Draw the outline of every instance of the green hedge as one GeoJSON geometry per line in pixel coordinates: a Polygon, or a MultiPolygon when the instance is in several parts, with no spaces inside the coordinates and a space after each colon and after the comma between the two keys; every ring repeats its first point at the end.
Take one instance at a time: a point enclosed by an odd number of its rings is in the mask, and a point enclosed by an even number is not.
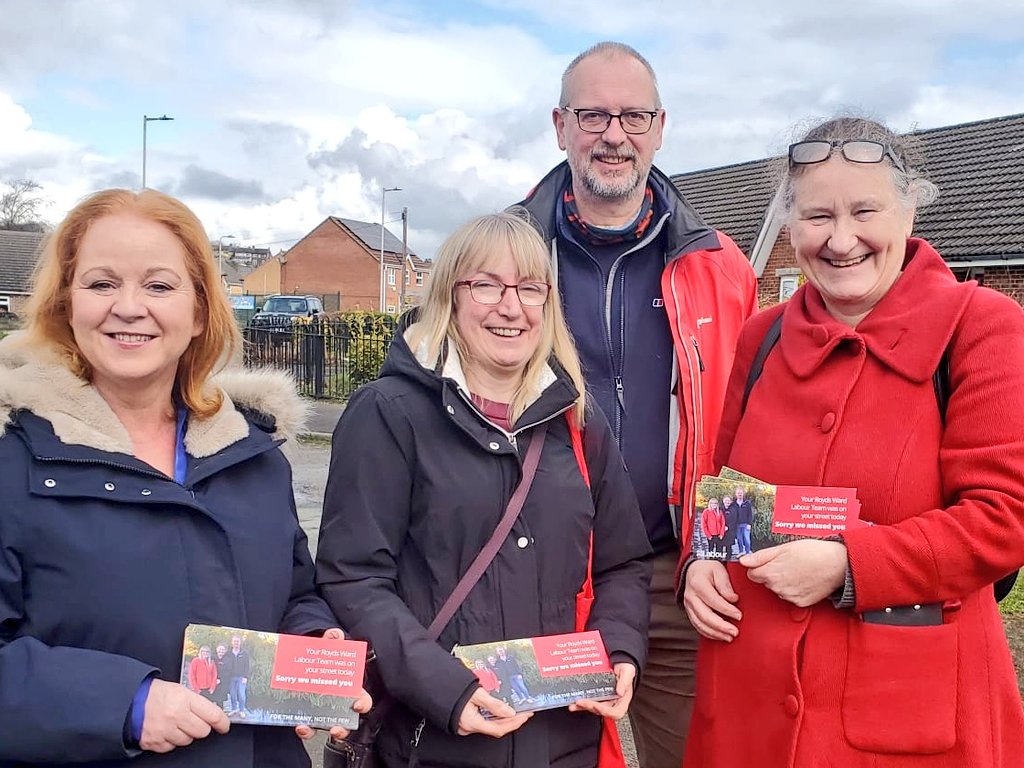
{"type": "Polygon", "coordinates": [[[1000,604],[1000,610],[1003,615],[1024,614],[1024,575],[1021,575],[1018,579],[1013,590],[1000,604]]]}

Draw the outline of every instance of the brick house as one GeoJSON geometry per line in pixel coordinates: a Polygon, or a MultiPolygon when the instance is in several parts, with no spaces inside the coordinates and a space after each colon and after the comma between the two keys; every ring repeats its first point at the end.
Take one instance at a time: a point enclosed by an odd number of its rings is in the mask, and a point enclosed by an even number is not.
{"type": "Polygon", "coordinates": [[[31,282],[44,234],[36,232],[4,230],[0,230],[0,312],[8,312],[21,313],[31,293],[31,282]]]}
{"type": "MultiPolygon", "coordinates": [[[[380,266],[381,225],[332,216],[326,219],[280,257],[270,259],[246,277],[244,283],[246,292],[252,294],[274,293],[324,295],[339,294],[341,310],[377,310],[379,306],[381,273],[380,266]]],[[[423,293],[433,263],[409,253],[403,266],[403,243],[384,229],[384,257],[385,309],[391,313],[399,312],[404,289],[405,306],[414,304],[423,293]]]]}
{"type": "Polygon", "coordinates": [[[261,265],[242,278],[243,294],[248,295],[264,296],[277,293],[283,293],[281,278],[283,254],[282,256],[273,256],[264,261],[261,265]]]}
{"type": "MultiPolygon", "coordinates": [[[[1024,113],[912,133],[924,158],[921,169],[940,189],[940,198],[917,213],[913,235],[926,239],[936,248],[959,279],[972,279],[1007,294],[1024,306],[1024,113]]],[[[759,280],[759,301],[764,307],[789,297],[802,280],[789,240],[772,208],[776,185],[773,174],[776,157],[672,176],[673,182],[711,226],[728,233],[750,259],[759,280]]]]}

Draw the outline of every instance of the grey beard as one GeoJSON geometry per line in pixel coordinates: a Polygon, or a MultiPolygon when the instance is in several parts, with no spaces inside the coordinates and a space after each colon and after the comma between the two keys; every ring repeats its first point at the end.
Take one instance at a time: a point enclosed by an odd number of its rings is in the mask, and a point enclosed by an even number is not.
{"type": "Polygon", "coordinates": [[[621,200],[629,198],[635,194],[643,182],[641,171],[637,166],[634,158],[633,170],[628,177],[609,182],[605,180],[588,164],[582,169],[580,174],[576,174],[587,192],[594,197],[606,200],[621,200]]]}

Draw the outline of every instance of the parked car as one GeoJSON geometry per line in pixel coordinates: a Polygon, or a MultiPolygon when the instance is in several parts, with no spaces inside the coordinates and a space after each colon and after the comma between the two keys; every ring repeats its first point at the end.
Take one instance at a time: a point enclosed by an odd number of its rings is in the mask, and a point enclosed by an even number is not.
{"type": "Polygon", "coordinates": [[[261,309],[250,320],[250,327],[275,331],[284,330],[290,331],[291,327],[297,319],[310,317],[323,313],[323,306],[319,297],[313,296],[289,295],[277,295],[268,298],[261,309]]]}

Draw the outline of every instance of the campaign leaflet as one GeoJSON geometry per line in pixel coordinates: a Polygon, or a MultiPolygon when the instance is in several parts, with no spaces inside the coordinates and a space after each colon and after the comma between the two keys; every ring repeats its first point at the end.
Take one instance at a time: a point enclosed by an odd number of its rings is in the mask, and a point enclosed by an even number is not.
{"type": "Polygon", "coordinates": [[[482,688],[493,696],[506,702],[518,712],[535,711],[563,707],[581,699],[604,700],[616,698],[614,673],[599,632],[595,630],[568,634],[544,636],[454,647],[452,652],[478,679],[482,688]]]}
{"type": "Polygon", "coordinates": [[[359,717],[352,707],[362,688],[367,646],[365,642],[307,637],[218,626],[191,624],[185,630],[181,683],[223,709],[232,723],[283,726],[307,725],[325,729],[338,725],[351,730],[358,728],[359,717]]]}
{"type": "Polygon", "coordinates": [[[699,559],[715,559],[723,561],[736,561],[745,554],[801,538],[828,538],[867,524],[859,518],[860,504],[854,488],[773,485],[725,466],[717,477],[705,476],[698,482],[692,544],[693,555],[699,559]]]}

